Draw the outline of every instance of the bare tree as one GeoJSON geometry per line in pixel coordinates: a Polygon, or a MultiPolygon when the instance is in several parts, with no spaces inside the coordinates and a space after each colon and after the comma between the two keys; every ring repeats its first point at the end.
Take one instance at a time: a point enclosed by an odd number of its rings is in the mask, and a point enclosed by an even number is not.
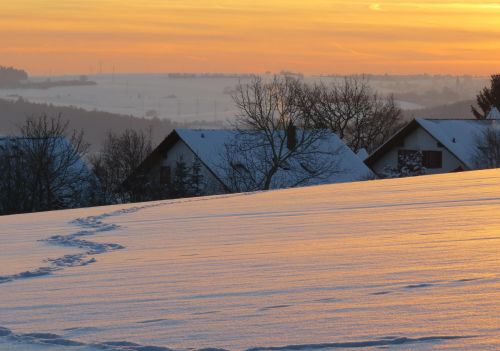
{"type": "Polygon", "coordinates": [[[488,127],[484,132],[477,136],[475,160],[475,164],[478,169],[495,168],[500,168],[500,130],[493,127],[488,127]]]}
{"type": "Polygon", "coordinates": [[[119,201],[125,201],[127,196],[131,196],[135,198],[133,194],[143,192],[143,188],[146,184],[141,183],[136,184],[126,195],[121,188],[123,182],[141,163],[152,151],[152,143],[151,132],[147,133],[130,129],[126,129],[123,133],[119,135],[109,132],[105,140],[102,150],[98,154],[91,156],[91,162],[94,172],[99,180],[104,203],[111,203],[119,201]]]}
{"type": "Polygon", "coordinates": [[[396,104],[392,96],[380,97],[377,93],[373,92],[366,79],[355,77],[346,77],[342,83],[322,84],[316,84],[311,90],[313,113],[316,128],[327,128],[338,135],[353,151],[357,152],[361,149],[372,151],[384,142],[402,126],[401,110],[396,104]]]}
{"type": "Polygon", "coordinates": [[[38,211],[85,206],[91,203],[91,194],[89,185],[92,177],[91,173],[82,159],[88,147],[83,138],[83,133],[75,131],[68,133],[68,123],[62,121],[60,116],[56,118],[50,118],[44,115],[37,118],[33,117],[28,119],[19,129],[21,135],[4,139],[2,143],[2,151],[0,157],[2,174],[9,174],[8,178],[3,176],[1,188],[5,191],[1,194],[3,213],[13,213],[38,211]]]}
{"type": "Polygon", "coordinates": [[[238,85],[233,95],[233,99],[239,111],[235,125],[236,131],[233,140],[226,144],[222,167],[229,187],[234,191],[266,190],[272,188],[292,187],[306,184],[314,179],[327,178],[338,172],[338,145],[330,145],[324,141],[331,137],[331,131],[314,128],[314,120],[312,116],[312,102],[308,87],[298,79],[287,76],[275,76],[270,82],[255,76],[250,83],[238,85]]]}

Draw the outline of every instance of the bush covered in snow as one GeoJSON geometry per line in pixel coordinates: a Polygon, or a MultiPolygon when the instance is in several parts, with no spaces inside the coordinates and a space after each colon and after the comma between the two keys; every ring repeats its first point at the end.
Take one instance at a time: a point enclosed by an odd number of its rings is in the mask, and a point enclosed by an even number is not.
{"type": "Polygon", "coordinates": [[[398,158],[398,167],[386,167],[383,172],[380,176],[383,178],[398,178],[405,177],[422,175],[426,174],[426,169],[423,165],[423,154],[419,151],[415,152],[400,154],[398,158]]]}

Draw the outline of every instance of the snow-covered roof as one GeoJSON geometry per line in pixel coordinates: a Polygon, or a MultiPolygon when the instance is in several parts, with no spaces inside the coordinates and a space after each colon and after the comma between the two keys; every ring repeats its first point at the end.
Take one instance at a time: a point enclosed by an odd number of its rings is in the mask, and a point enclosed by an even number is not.
{"type": "MultiPolygon", "coordinates": [[[[225,149],[226,145],[234,141],[237,137],[239,132],[232,130],[216,130],[176,129],[175,131],[186,144],[217,177],[222,180],[225,178],[221,167],[225,160],[225,149]]],[[[311,181],[306,185],[335,183],[353,181],[363,179],[374,174],[350,148],[349,148],[333,133],[328,133],[326,138],[320,142],[323,144],[318,146],[322,150],[335,150],[336,152],[330,156],[335,157],[337,161],[336,169],[340,170],[326,179],[317,179],[311,181]]],[[[277,178],[285,177],[286,171],[282,170],[281,174],[277,174],[277,178]]]]}
{"type": "Polygon", "coordinates": [[[493,107],[487,116],[487,119],[500,119],[500,111],[495,107],[493,107]]]}
{"type": "Polygon", "coordinates": [[[391,138],[373,152],[365,161],[367,165],[372,166],[390,150],[398,146],[402,140],[419,127],[423,129],[438,141],[462,163],[466,167],[470,169],[476,169],[477,144],[479,140],[489,128],[496,128],[500,130],[500,120],[492,119],[481,120],[477,119],[415,119],[401,129],[391,138]]]}
{"type": "Polygon", "coordinates": [[[443,145],[463,163],[470,169],[474,169],[475,158],[477,151],[477,140],[483,135],[485,131],[496,122],[493,120],[455,120],[433,119],[416,119],[418,124],[443,145]]]}
{"type": "Polygon", "coordinates": [[[366,149],[364,148],[363,148],[359,150],[356,155],[363,161],[364,161],[369,155],[366,149]]]}

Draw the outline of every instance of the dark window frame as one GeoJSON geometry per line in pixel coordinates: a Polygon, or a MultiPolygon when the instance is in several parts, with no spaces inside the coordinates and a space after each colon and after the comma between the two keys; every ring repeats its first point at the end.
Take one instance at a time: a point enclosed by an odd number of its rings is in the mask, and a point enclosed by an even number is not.
{"type": "Polygon", "coordinates": [[[421,152],[423,156],[422,159],[423,166],[428,169],[439,169],[443,168],[443,152],[440,150],[425,150],[421,152]]]}

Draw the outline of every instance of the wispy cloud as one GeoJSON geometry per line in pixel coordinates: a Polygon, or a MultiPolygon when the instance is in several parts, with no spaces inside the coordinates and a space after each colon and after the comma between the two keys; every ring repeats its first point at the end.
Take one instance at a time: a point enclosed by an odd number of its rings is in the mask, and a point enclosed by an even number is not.
{"type": "Polygon", "coordinates": [[[122,62],[125,70],[139,70],[141,62],[151,62],[141,68],[155,70],[204,70],[205,63],[215,70],[261,71],[287,68],[311,72],[387,70],[407,64],[407,71],[442,71],[448,69],[441,61],[461,62],[482,60],[490,65],[479,69],[493,69],[500,65],[500,29],[498,25],[500,2],[491,1],[431,0],[412,1],[384,0],[203,0],[152,0],[134,1],[112,0],[15,0],[2,3],[0,22],[2,64],[23,65],[32,72],[45,71],[61,58],[65,57],[64,71],[89,66],[88,60],[103,59],[122,62]],[[491,63],[492,57],[499,57],[496,67],[491,63]],[[95,51],[98,58],[90,56],[95,51]]]}

